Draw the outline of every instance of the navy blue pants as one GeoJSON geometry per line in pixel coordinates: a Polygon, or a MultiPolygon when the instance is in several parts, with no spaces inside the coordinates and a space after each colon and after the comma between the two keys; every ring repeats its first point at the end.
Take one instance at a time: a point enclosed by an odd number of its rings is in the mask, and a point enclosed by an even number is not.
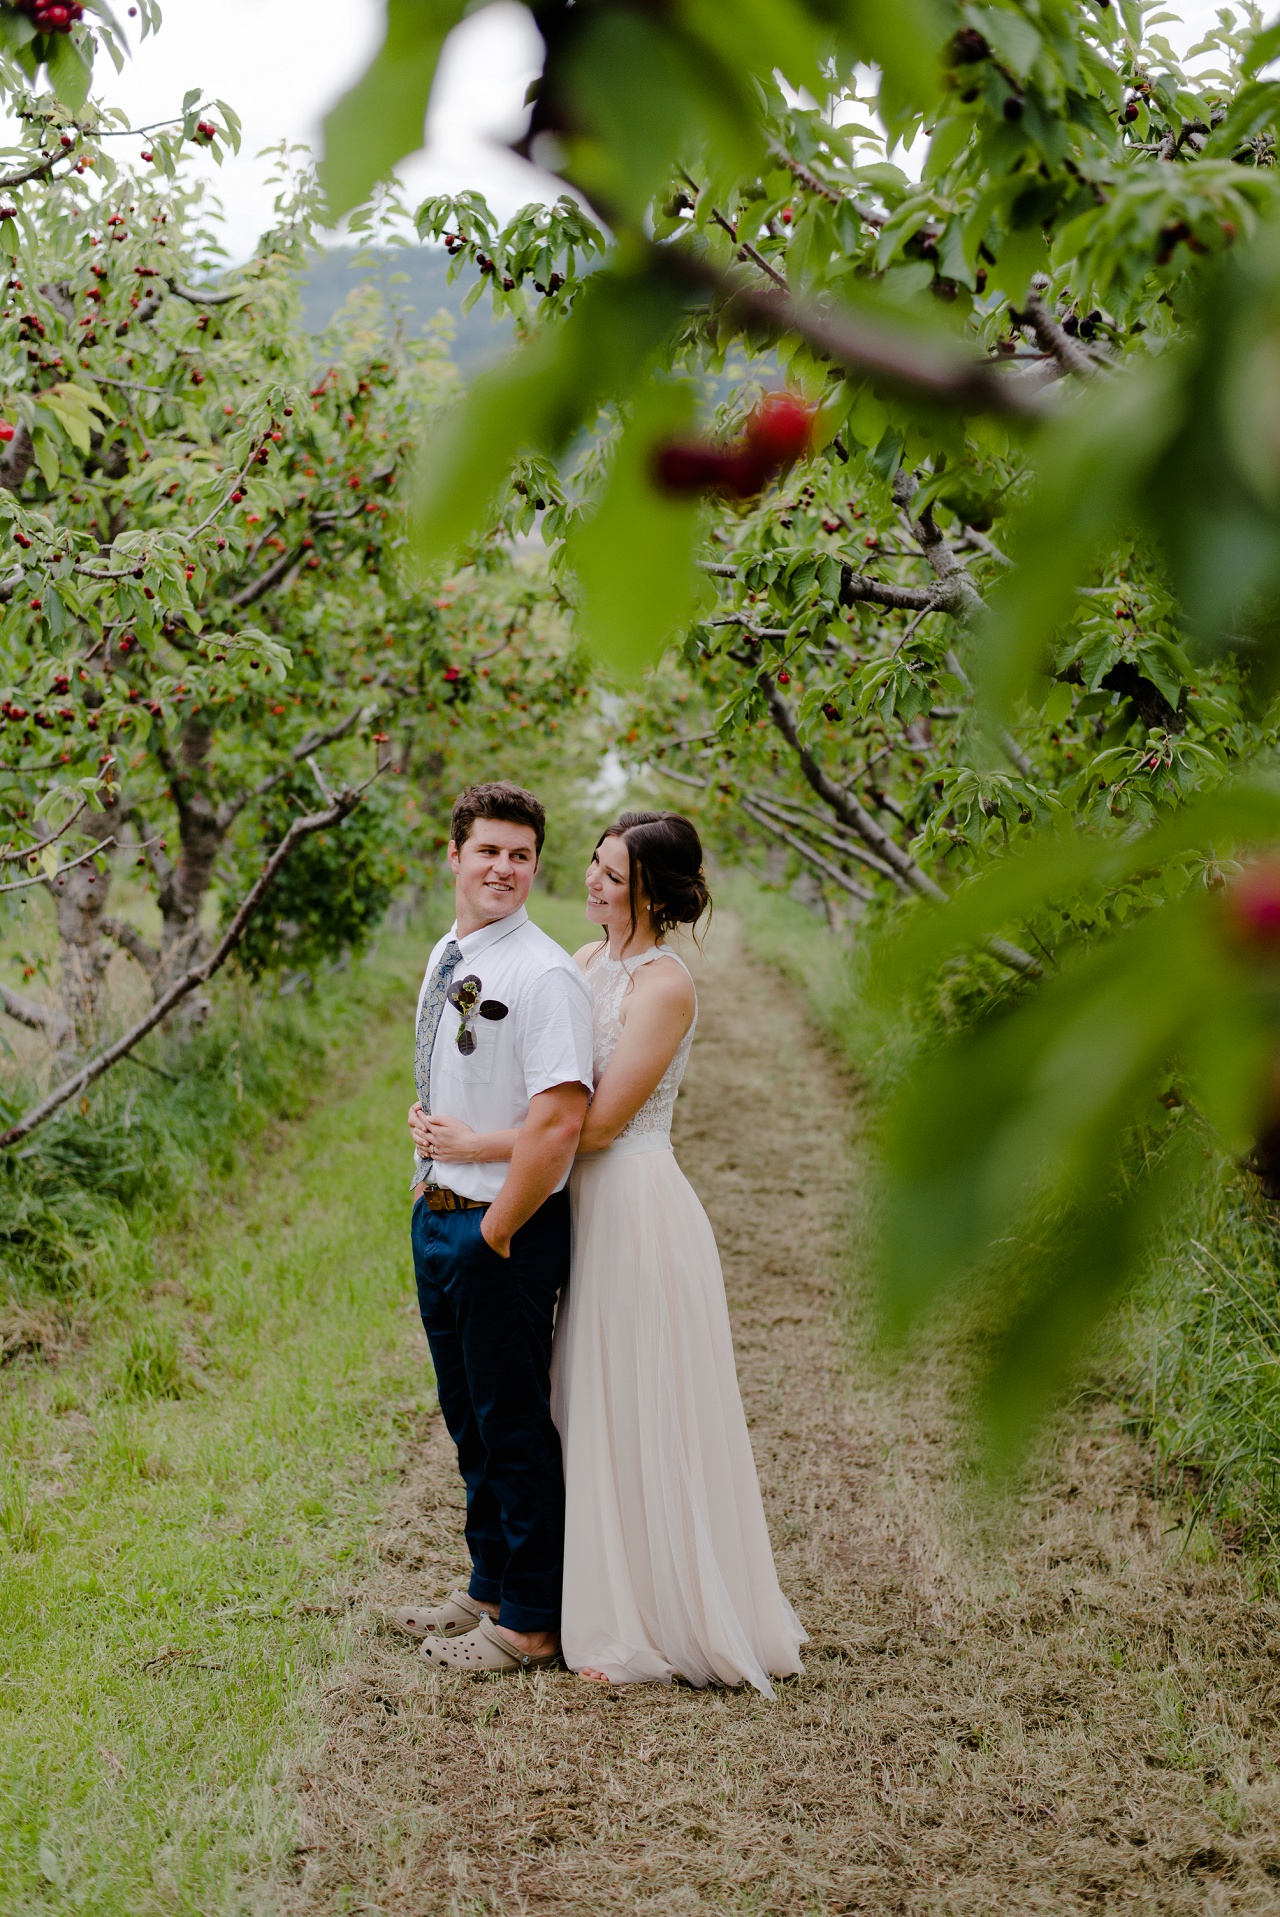
{"type": "Polygon", "coordinates": [[[510,1259],[501,1259],[479,1232],[483,1211],[432,1212],[420,1198],[412,1214],[412,1241],[420,1311],[433,1359],[441,1411],[458,1451],[459,1468],[467,1490],[466,1537],[473,1567],[469,1595],[499,1605],[499,1623],[524,1632],[559,1630],[564,1540],[564,1488],[561,1446],[550,1412],[550,1359],[556,1298],[570,1271],[570,1217],[567,1191],[552,1195],[513,1237],[510,1259]]]}

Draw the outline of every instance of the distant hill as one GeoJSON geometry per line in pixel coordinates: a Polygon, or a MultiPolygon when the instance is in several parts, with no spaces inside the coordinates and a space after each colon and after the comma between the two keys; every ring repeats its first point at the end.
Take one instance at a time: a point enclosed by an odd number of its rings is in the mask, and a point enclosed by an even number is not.
{"type": "Polygon", "coordinates": [[[453,357],[464,374],[473,374],[502,356],[512,338],[511,322],[494,320],[486,297],[465,317],[461,312],[462,300],[472,281],[470,274],[449,285],[446,279],[447,257],[441,250],[424,246],[377,250],[333,246],[318,254],[302,281],[305,321],[309,332],[321,333],[355,287],[371,283],[379,285],[388,297],[404,306],[421,331],[444,309],[454,318],[453,357]]]}

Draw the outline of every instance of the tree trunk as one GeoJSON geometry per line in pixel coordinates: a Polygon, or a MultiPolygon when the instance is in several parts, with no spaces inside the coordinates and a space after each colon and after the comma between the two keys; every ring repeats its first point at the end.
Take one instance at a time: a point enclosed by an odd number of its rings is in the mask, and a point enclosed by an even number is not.
{"type": "Polygon", "coordinates": [[[201,719],[193,718],[186,726],[182,741],[182,774],[174,781],[173,794],[178,813],[180,842],[179,855],[160,888],[158,902],[162,916],[161,965],[155,981],[157,994],[202,956],[206,941],[200,925],[200,917],[212,878],[213,868],[225,836],[226,826],[201,774],[212,742],[212,729],[201,719]]]}
{"type": "MultiPolygon", "coordinates": [[[[59,1021],[48,1028],[59,1058],[90,1048],[99,1034],[104,1008],[105,972],[111,954],[103,939],[101,922],[110,890],[111,868],[98,872],[93,861],[62,873],[48,885],[55,900],[60,949],[61,972],[58,995],[59,1021]]],[[[118,797],[95,819],[98,836],[103,839],[118,828],[120,811],[118,797]]]]}

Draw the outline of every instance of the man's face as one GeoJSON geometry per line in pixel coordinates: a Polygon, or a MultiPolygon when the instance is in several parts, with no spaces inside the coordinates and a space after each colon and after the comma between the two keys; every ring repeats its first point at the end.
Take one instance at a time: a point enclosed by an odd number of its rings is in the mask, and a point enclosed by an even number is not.
{"type": "Polygon", "coordinates": [[[455,900],[459,926],[476,927],[508,917],[526,902],[537,867],[536,836],[532,826],[482,818],[475,820],[461,849],[450,843],[447,859],[455,876],[455,900]]]}

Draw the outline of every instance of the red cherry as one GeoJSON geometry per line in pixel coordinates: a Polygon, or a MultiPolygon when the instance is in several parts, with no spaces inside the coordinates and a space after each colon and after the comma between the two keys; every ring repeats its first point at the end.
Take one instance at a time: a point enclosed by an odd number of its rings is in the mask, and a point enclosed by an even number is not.
{"type": "Polygon", "coordinates": [[[692,493],[722,485],[731,471],[732,455],[713,447],[696,442],[674,442],[658,448],[654,461],[654,475],[658,485],[664,491],[675,493],[692,493]]]}
{"type": "Polygon", "coordinates": [[[1270,858],[1248,866],[1237,880],[1226,890],[1225,902],[1229,923],[1236,938],[1240,943],[1256,951],[1272,954],[1280,953],[1280,858],[1270,858]]]}
{"type": "Polygon", "coordinates": [[[784,465],[801,458],[808,449],[812,435],[813,415],[800,397],[783,392],[766,396],[755,409],[748,423],[747,446],[761,458],[775,465],[784,465]]]}
{"type": "Polygon", "coordinates": [[[13,439],[15,435],[15,427],[7,421],[0,420],[0,442],[7,443],[13,439]]]}
{"type": "Polygon", "coordinates": [[[784,669],[778,672],[777,676],[777,680],[780,685],[788,685],[791,681],[791,676],[789,672],[784,669]]]}

